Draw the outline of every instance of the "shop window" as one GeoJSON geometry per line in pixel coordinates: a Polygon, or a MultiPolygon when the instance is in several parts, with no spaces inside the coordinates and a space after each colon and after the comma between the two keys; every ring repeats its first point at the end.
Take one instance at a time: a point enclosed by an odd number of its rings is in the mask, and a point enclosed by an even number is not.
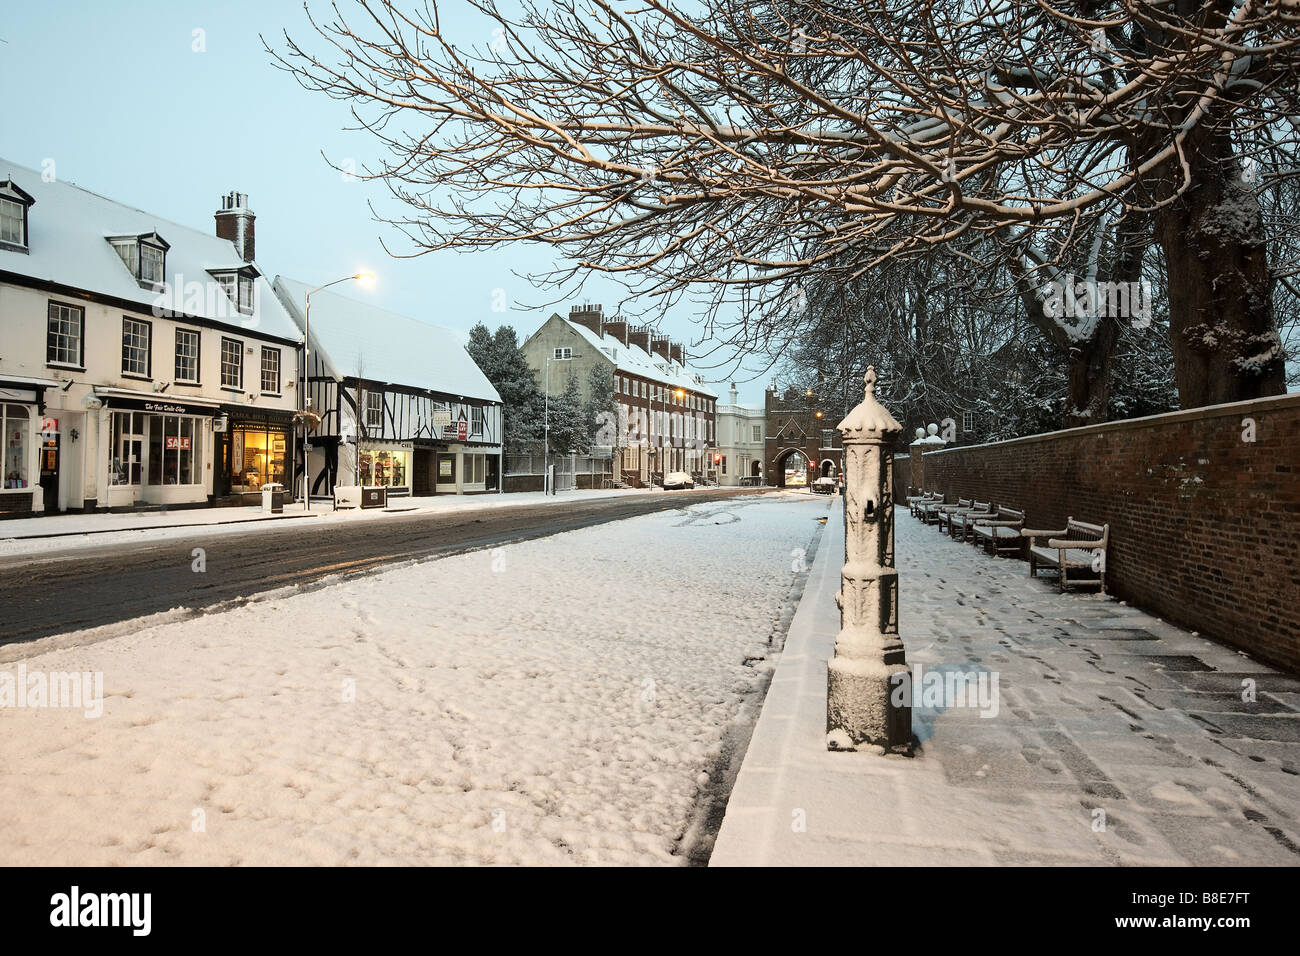
{"type": "Polygon", "coordinates": [[[485,456],[477,454],[466,454],[464,458],[465,475],[464,480],[466,485],[482,485],[485,481],[485,456]]]}
{"type": "Polygon", "coordinates": [[[112,435],[109,453],[109,483],[116,486],[125,485],[139,485],[141,481],[141,469],[144,456],[145,426],[143,413],[113,412],[112,417],[112,435]]]}
{"type": "Polygon", "coordinates": [[[28,457],[31,439],[31,418],[28,408],[20,405],[7,404],[0,406],[0,432],[3,436],[3,490],[21,490],[31,487],[28,465],[28,457]]]}
{"type": "Polygon", "coordinates": [[[203,460],[198,456],[199,430],[193,417],[148,415],[146,423],[148,442],[148,483],[152,485],[186,485],[200,483],[201,468],[196,467],[196,461],[203,460]]]}
{"type": "Polygon", "coordinates": [[[78,368],[83,367],[82,349],[83,345],[84,311],[78,307],[51,301],[48,305],[47,340],[47,363],[78,368]]]}
{"type": "Polygon", "coordinates": [[[233,427],[231,435],[230,479],[232,492],[259,492],[263,484],[272,482],[284,485],[286,481],[286,461],[289,444],[288,431],[281,429],[252,425],[241,425],[233,427]]]}
{"type": "Polygon", "coordinates": [[[410,462],[411,452],[403,450],[364,448],[359,451],[358,462],[358,478],[361,485],[403,488],[409,486],[410,462]]]}

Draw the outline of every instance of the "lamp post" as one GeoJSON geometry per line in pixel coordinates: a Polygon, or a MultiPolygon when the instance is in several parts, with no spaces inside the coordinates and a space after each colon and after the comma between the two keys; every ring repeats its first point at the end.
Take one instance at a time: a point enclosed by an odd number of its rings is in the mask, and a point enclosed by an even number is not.
{"type": "Polygon", "coordinates": [[[548,356],[545,360],[545,386],[544,409],[544,495],[549,485],[551,494],[554,494],[554,487],[550,479],[549,464],[549,368],[552,361],[571,361],[575,357],[572,353],[567,357],[548,356]]]}
{"type": "MultiPolygon", "coordinates": [[[[310,302],[312,294],[340,283],[355,280],[361,282],[364,287],[369,287],[375,279],[373,273],[360,272],[355,274],[339,278],[307,291],[305,295],[303,379],[301,385],[302,411],[306,412],[311,411],[310,378],[310,302]]],[[[308,421],[304,414],[302,448],[304,468],[304,506],[306,511],[310,511],[310,479],[308,449],[308,421]]]]}

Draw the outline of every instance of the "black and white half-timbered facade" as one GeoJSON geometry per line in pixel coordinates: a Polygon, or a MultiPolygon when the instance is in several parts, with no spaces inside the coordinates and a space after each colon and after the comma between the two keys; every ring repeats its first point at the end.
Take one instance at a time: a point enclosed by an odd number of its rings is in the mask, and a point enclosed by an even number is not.
{"type": "MultiPolygon", "coordinates": [[[[382,309],[331,291],[317,291],[310,296],[309,389],[310,409],[322,418],[309,437],[309,475],[312,496],[329,496],[338,488],[387,487],[389,495],[470,494],[501,491],[503,414],[499,395],[465,349],[464,334],[382,309]]],[[[314,286],[280,276],[273,282],[277,296],[302,330],[307,326],[306,295],[314,286]]]]}

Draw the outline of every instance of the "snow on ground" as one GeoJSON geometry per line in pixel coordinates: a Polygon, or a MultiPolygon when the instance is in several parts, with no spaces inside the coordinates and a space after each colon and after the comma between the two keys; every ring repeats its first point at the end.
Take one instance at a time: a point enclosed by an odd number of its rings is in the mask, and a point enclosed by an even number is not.
{"type": "Polygon", "coordinates": [[[792,551],[807,546],[828,503],[807,495],[781,494],[718,502],[683,502],[680,509],[500,548],[413,564],[81,646],[31,649],[32,655],[0,666],[3,673],[103,672],[104,705],[97,720],[72,709],[0,708],[0,864],[230,864],[681,863],[673,851],[728,724],[761,679],[745,655],[762,656],[792,577],[792,551]]]}
{"type": "Polygon", "coordinates": [[[946,672],[999,681],[987,708],[967,693],[913,699],[912,728],[921,745],[914,757],[826,751],[826,668],[840,623],[834,599],[844,554],[842,512],[834,507],[718,834],[710,865],[1198,865],[1295,865],[1300,859],[1300,688],[1296,679],[1094,591],[1058,594],[1053,580],[1030,580],[1025,561],[991,557],[951,540],[896,509],[900,633],[914,674],[946,672]]]}

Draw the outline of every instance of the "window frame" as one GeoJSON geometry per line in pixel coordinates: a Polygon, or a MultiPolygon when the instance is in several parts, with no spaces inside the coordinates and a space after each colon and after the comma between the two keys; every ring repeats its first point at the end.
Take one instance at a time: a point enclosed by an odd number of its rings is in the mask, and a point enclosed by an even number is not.
{"type": "Polygon", "coordinates": [[[225,390],[240,392],[244,392],[244,367],[245,345],[244,341],[227,336],[222,336],[221,343],[221,350],[219,360],[220,387],[225,390]],[[239,359],[238,364],[238,385],[228,384],[226,374],[227,367],[226,358],[226,347],[231,344],[236,346],[239,359]]]}
{"type": "MultiPolygon", "coordinates": [[[[20,210],[17,219],[20,236],[18,240],[7,239],[0,232],[0,246],[11,249],[29,250],[28,213],[29,205],[18,199],[0,195],[0,213],[3,213],[4,204],[10,204],[20,210]]],[[[0,215],[0,222],[3,222],[3,215],[0,215]]]]}
{"type": "Polygon", "coordinates": [[[260,347],[259,376],[261,394],[276,396],[282,395],[282,375],[283,365],[281,348],[263,345],[260,347]],[[275,355],[275,375],[274,388],[267,389],[267,358],[271,355],[275,355]]]}
{"type": "Polygon", "coordinates": [[[364,410],[365,426],[368,429],[376,428],[382,431],[384,426],[383,421],[384,404],[383,399],[383,392],[378,390],[365,389],[365,406],[364,410]],[[374,406],[371,402],[373,398],[378,398],[378,405],[374,406]],[[372,412],[377,416],[378,421],[372,421],[372,412]]]}
{"type": "Polygon", "coordinates": [[[83,307],[50,299],[47,303],[46,348],[46,363],[47,367],[70,369],[81,371],[85,371],[85,311],[83,307]],[[69,362],[51,358],[52,335],[61,334],[53,331],[50,327],[51,311],[56,308],[75,313],[78,317],[77,348],[77,362],[69,362]]]}
{"type": "Polygon", "coordinates": [[[151,321],[123,314],[122,321],[122,358],[121,373],[122,377],[144,380],[152,380],[152,339],[153,325],[151,321]],[[145,369],[143,373],[127,369],[128,358],[127,349],[137,347],[128,345],[127,337],[128,333],[128,324],[133,324],[146,330],[144,352],[144,365],[145,369]]]}
{"type": "Polygon", "coordinates": [[[201,378],[202,337],[200,330],[177,325],[174,330],[174,380],[177,384],[196,385],[200,384],[201,378]],[[194,368],[194,378],[183,377],[180,369],[182,336],[187,337],[193,336],[194,345],[193,360],[194,368]]]}

